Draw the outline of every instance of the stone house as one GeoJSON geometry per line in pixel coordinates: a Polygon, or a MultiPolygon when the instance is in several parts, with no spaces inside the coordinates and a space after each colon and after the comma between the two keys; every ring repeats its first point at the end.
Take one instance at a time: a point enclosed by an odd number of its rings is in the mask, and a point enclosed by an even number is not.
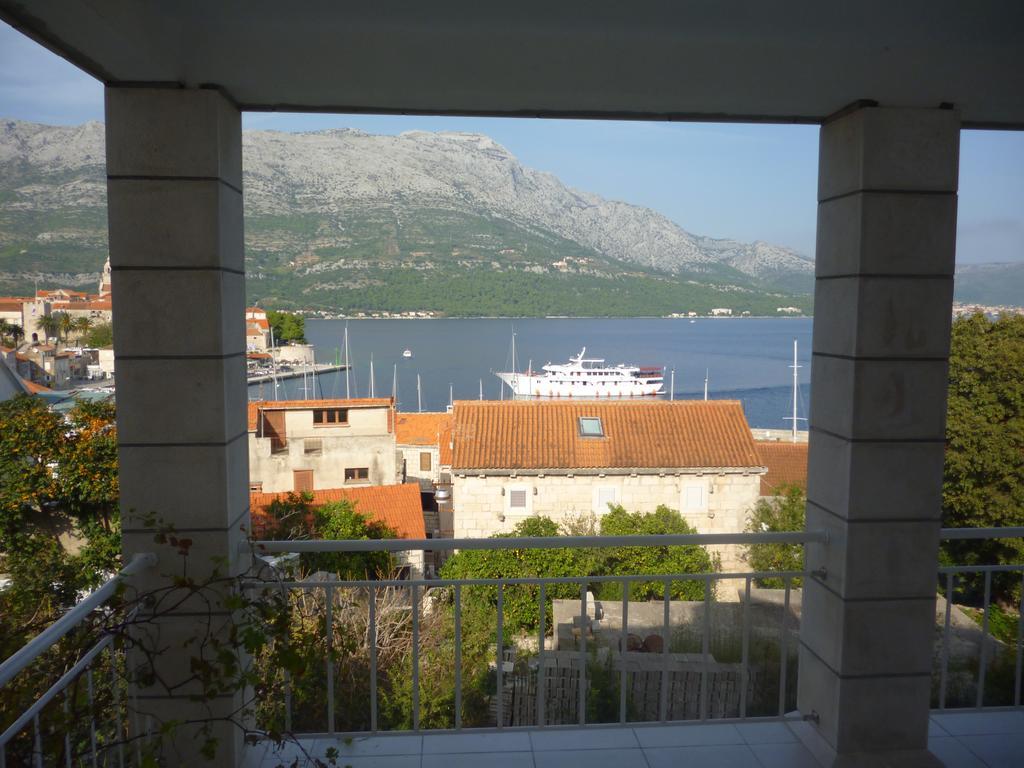
{"type": "MultiPolygon", "coordinates": [[[[630,511],[652,512],[661,504],[677,510],[700,533],[730,533],[744,530],[748,512],[760,496],[761,477],[766,471],[738,401],[672,401],[615,402],[459,401],[453,411],[453,508],[455,537],[483,537],[511,531],[517,523],[535,514],[563,522],[589,515],[603,516],[610,504],[620,504],[630,511]]],[[[738,547],[719,548],[724,569],[740,566],[738,547]]]]}
{"type": "Polygon", "coordinates": [[[429,412],[427,413],[396,413],[395,429],[397,448],[399,452],[400,470],[408,480],[419,482],[424,491],[433,491],[441,479],[442,467],[446,465],[442,460],[442,453],[446,453],[448,466],[450,463],[450,438],[452,415],[445,412],[429,412]],[[442,451],[442,444],[446,444],[446,450],[442,451]]]}
{"type": "Polygon", "coordinates": [[[249,482],[251,490],[267,492],[308,491],[356,486],[393,485],[399,481],[394,430],[394,407],[390,398],[256,401],[248,403],[249,482]]]}

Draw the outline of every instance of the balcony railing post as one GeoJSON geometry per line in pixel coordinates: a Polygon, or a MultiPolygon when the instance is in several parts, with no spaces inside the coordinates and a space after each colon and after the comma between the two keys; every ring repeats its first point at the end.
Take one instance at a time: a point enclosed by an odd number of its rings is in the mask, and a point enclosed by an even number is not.
{"type": "Polygon", "coordinates": [[[504,717],[503,642],[503,632],[504,610],[503,606],[504,584],[499,584],[497,588],[496,644],[496,692],[497,696],[496,711],[496,727],[500,729],[504,727],[504,717]]]}
{"type": "Polygon", "coordinates": [[[461,584],[455,584],[454,589],[454,637],[455,647],[454,651],[455,677],[455,702],[454,725],[457,730],[462,727],[462,611],[461,584]]]}
{"type": "Polygon", "coordinates": [[[578,722],[582,727],[586,722],[586,681],[587,659],[587,640],[586,636],[588,627],[587,600],[587,584],[580,584],[580,639],[579,643],[580,651],[580,663],[578,683],[578,722]]]}
{"type": "Polygon", "coordinates": [[[661,684],[659,692],[659,720],[664,723],[668,720],[669,685],[670,677],[670,606],[671,580],[665,579],[663,583],[663,599],[662,666],[661,684]]]}
{"type": "Polygon", "coordinates": [[[545,695],[546,679],[545,656],[546,634],[546,586],[542,581],[539,586],[538,608],[539,612],[538,649],[537,692],[536,708],[537,714],[536,719],[538,727],[545,727],[545,695]]]}
{"type": "Polygon", "coordinates": [[[627,696],[628,676],[626,660],[628,641],[629,606],[630,584],[624,581],[622,585],[622,614],[619,655],[620,661],[620,683],[619,722],[624,725],[627,719],[627,696]]]}
{"type": "Polygon", "coordinates": [[[984,575],[984,586],[982,632],[980,644],[978,678],[976,696],[976,707],[981,708],[984,703],[984,695],[988,658],[989,632],[989,618],[991,595],[991,571],[987,570],[984,575]]]}

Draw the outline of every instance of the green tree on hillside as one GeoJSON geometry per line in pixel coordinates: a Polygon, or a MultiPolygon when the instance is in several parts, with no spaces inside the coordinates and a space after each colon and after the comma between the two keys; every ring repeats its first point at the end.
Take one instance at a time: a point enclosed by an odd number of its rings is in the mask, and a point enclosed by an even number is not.
{"type": "Polygon", "coordinates": [[[305,343],[304,326],[304,317],[300,315],[286,312],[270,310],[267,314],[268,321],[273,331],[275,343],[285,343],[290,342],[305,343]]]}
{"type": "MultiPolygon", "coordinates": [[[[952,328],[943,502],[944,525],[951,527],[1024,526],[1024,344],[1024,315],[1005,315],[993,321],[980,314],[956,318],[952,328]]],[[[1024,563],[1024,539],[1011,538],[998,540],[947,542],[943,545],[945,557],[959,564],[1024,563]]],[[[1020,579],[1016,574],[1008,578],[996,576],[995,591],[1002,599],[1019,598],[1020,579]]]]}

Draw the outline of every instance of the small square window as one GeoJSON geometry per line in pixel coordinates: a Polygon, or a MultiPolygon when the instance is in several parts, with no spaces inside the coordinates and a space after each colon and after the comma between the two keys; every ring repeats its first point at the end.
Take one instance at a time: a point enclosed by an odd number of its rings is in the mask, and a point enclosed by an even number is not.
{"type": "Polygon", "coordinates": [[[526,495],[526,490],[520,489],[510,491],[510,497],[509,506],[513,509],[525,509],[527,500],[526,495]]]}
{"type": "Polygon", "coordinates": [[[313,414],[313,424],[323,424],[325,421],[325,411],[322,409],[314,409],[313,414]]]}
{"type": "Polygon", "coordinates": [[[579,425],[580,435],[584,437],[600,437],[604,436],[603,427],[600,417],[579,417],[579,425]]]}
{"type": "Polygon", "coordinates": [[[304,455],[309,456],[318,456],[322,454],[322,440],[318,439],[304,439],[304,455]]]}
{"type": "Polygon", "coordinates": [[[250,482],[249,487],[250,492],[262,492],[263,486],[262,481],[257,481],[255,482],[250,482]]]}

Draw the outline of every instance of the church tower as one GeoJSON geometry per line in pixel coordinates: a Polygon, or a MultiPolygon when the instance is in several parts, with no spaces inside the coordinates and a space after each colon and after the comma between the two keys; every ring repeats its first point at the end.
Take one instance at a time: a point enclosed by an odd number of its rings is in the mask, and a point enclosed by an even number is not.
{"type": "Polygon", "coordinates": [[[108,255],[103,268],[98,291],[100,297],[103,298],[109,296],[112,290],[111,285],[111,268],[109,256],[108,255]]]}

